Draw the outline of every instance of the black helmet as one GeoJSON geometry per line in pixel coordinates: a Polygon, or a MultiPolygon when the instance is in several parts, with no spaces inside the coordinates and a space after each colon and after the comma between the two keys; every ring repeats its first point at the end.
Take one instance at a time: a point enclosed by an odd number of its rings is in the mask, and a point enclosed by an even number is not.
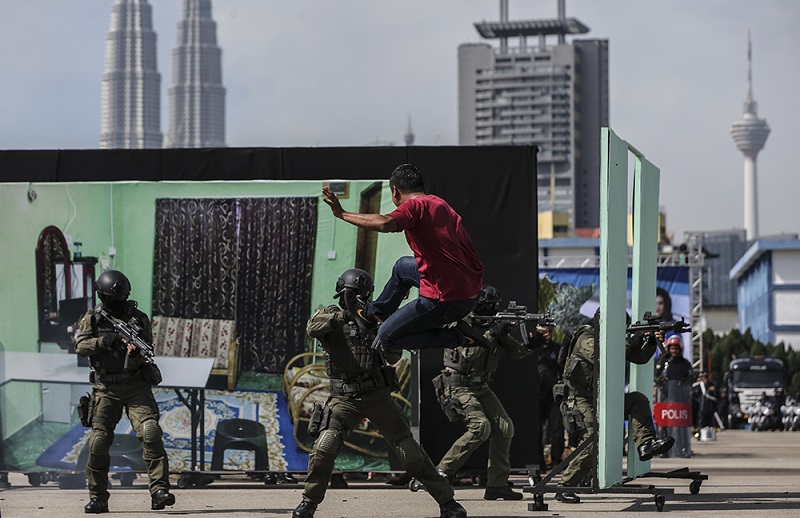
{"type": "Polygon", "coordinates": [[[476,314],[488,316],[489,315],[493,315],[498,312],[502,298],[500,291],[489,285],[485,285],[479,293],[474,311],[476,314]]]}
{"type": "Polygon", "coordinates": [[[115,270],[107,270],[100,275],[95,283],[95,288],[101,300],[105,302],[123,301],[127,300],[131,290],[131,285],[129,280],[122,272],[115,270]]]}
{"type": "Polygon", "coordinates": [[[369,298],[372,294],[374,290],[374,284],[370,274],[361,269],[355,268],[344,271],[337,281],[335,289],[336,293],[335,298],[341,297],[343,290],[348,289],[352,290],[357,295],[361,295],[365,299],[369,298]]]}

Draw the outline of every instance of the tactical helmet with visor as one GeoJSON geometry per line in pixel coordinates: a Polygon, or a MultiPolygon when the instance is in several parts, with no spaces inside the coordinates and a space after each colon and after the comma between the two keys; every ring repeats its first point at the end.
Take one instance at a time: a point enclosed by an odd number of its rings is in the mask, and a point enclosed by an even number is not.
{"type": "Polygon", "coordinates": [[[113,302],[121,302],[127,300],[130,294],[131,288],[130,280],[121,272],[117,270],[107,270],[100,275],[95,283],[95,288],[99,297],[104,303],[113,302]]]}
{"type": "Polygon", "coordinates": [[[475,313],[482,316],[492,316],[498,312],[502,301],[502,297],[500,291],[491,285],[485,285],[479,293],[477,301],[474,310],[475,313]]]}

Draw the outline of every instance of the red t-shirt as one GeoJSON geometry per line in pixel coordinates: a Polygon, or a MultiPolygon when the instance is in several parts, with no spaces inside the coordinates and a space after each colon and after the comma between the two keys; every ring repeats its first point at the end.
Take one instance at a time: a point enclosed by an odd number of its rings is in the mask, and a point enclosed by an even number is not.
{"type": "Polygon", "coordinates": [[[475,250],[472,242],[462,223],[461,217],[442,199],[434,195],[424,195],[405,201],[396,210],[389,214],[398,224],[398,231],[404,231],[407,241],[415,256],[420,274],[420,295],[445,302],[474,298],[481,290],[484,267],[475,250]]]}

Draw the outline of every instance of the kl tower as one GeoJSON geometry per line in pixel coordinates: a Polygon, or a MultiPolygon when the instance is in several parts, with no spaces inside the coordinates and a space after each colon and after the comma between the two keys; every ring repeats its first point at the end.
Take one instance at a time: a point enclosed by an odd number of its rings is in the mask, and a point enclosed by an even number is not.
{"type": "Polygon", "coordinates": [[[753,100],[752,87],[752,59],[750,35],[748,32],[748,93],[744,105],[744,112],[741,118],[734,122],[730,130],[731,134],[736,146],[744,154],[744,224],[747,240],[752,241],[758,238],[757,173],[756,164],[756,157],[764,146],[770,130],[766,120],[757,118],[757,103],[753,100]]]}

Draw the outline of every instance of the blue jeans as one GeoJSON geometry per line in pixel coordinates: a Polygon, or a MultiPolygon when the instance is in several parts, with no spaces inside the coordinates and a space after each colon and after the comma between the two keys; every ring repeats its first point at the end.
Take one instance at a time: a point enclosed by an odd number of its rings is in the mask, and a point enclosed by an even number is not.
{"type": "Polygon", "coordinates": [[[466,299],[457,301],[443,302],[421,296],[399,309],[410,288],[420,286],[420,277],[415,258],[409,256],[398,259],[393,268],[392,275],[378,298],[369,305],[369,311],[383,321],[378,330],[378,338],[386,348],[419,349],[454,348],[464,344],[464,337],[460,331],[441,327],[467,316],[473,308],[477,299],[466,299]]]}

